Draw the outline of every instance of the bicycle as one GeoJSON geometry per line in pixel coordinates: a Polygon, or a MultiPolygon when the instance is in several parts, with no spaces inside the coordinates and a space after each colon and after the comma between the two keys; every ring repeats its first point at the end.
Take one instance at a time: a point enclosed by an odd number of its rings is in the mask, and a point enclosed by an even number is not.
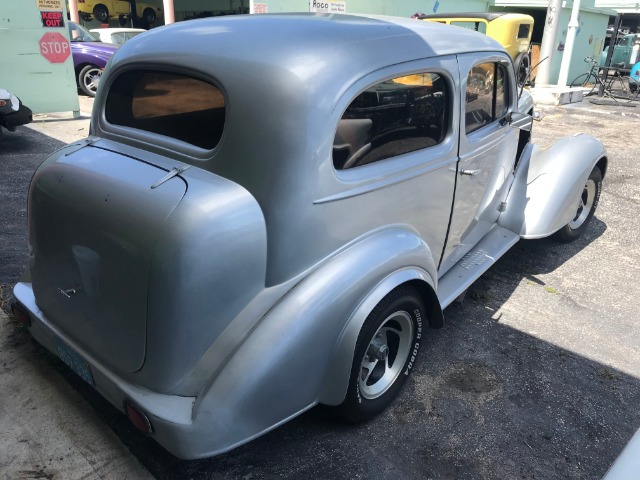
{"type": "Polygon", "coordinates": [[[584,60],[588,65],[588,71],[575,78],[570,84],[571,87],[591,88],[584,96],[588,96],[598,92],[602,88],[604,94],[616,101],[623,100],[631,101],[635,100],[640,92],[637,81],[627,75],[621,75],[622,69],[615,67],[610,67],[606,70],[613,73],[604,74],[599,72],[605,68],[598,65],[599,62],[592,57],[588,56],[584,60]]]}

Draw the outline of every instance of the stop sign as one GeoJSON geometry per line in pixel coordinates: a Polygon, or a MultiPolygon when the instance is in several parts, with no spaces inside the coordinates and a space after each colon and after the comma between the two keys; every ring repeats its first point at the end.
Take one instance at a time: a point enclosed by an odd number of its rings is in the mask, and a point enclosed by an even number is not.
{"type": "Polygon", "coordinates": [[[70,43],[63,35],[57,32],[48,32],[43,35],[39,42],[41,54],[51,63],[62,63],[70,56],[70,43]]]}

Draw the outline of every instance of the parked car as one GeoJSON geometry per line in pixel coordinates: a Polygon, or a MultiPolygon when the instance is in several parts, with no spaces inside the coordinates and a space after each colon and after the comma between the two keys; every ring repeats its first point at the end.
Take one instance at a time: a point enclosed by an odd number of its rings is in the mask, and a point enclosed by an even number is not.
{"type": "Polygon", "coordinates": [[[76,77],[77,85],[84,94],[91,97],[95,96],[104,68],[111,57],[119,46],[101,42],[97,35],[93,34],[82,26],[74,22],[69,21],[68,25],[71,44],[71,49],[76,77]]]}
{"type": "Polygon", "coordinates": [[[330,405],[351,422],[370,419],[391,403],[415,365],[429,329],[443,326],[443,310],[521,238],[555,237],[566,242],[578,238],[588,226],[596,208],[608,163],[602,143],[587,134],[572,135],[544,149],[529,144],[533,103],[527,91],[519,98],[511,56],[496,41],[477,32],[407,19],[342,15],[285,14],[214,18],[177,23],[129,40],[114,56],[99,88],[92,115],[90,137],[53,153],[36,171],[29,189],[29,268],[15,288],[14,315],[35,337],[120,410],[139,428],[181,459],[218,455],[261,435],[317,404],[330,405]],[[467,81],[477,68],[493,72],[491,88],[467,81]]]}
{"type": "Polygon", "coordinates": [[[103,42],[117,45],[121,45],[135,36],[145,32],[147,30],[135,28],[99,28],[95,29],[91,29],[90,32],[98,36],[99,40],[103,42]]]}
{"type": "Polygon", "coordinates": [[[518,83],[526,82],[531,64],[530,47],[534,21],[533,17],[525,14],[492,12],[478,12],[476,13],[452,13],[425,15],[421,14],[414,17],[421,20],[442,23],[449,25],[470,29],[486,34],[498,41],[510,54],[519,73],[518,83]]]}
{"type": "Polygon", "coordinates": [[[3,127],[10,131],[14,131],[17,126],[23,125],[32,122],[32,112],[27,106],[23,104],[17,96],[4,89],[0,88],[0,132],[3,127]]]}
{"type": "Polygon", "coordinates": [[[109,18],[116,17],[130,17],[134,4],[136,15],[149,25],[154,24],[157,19],[163,17],[163,11],[161,7],[155,4],[141,2],[134,0],[78,0],[78,7],[81,18],[88,21],[94,18],[103,23],[109,22],[109,18]]]}
{"type": "MultiPolygon", "coordinates": [[[[640,34],[632,34],[628,35],[624,35],[613,48],[613,51],[609,66],[627,69],[631,68],[631,66],[640,61],[640,34]]],[[[600,65],[605,67],[609,46],[607,46],[602,53],[600,59],[600,65]]]]}

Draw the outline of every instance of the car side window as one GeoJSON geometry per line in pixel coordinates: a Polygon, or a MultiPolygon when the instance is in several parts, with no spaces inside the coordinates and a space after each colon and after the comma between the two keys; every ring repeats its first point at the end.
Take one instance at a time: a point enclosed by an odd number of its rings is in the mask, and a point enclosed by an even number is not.
{"type": "Polygon", "coordinates": [[[425,72],[395,78],[377,84],[360,93],[347,108],[338,124],[333,147],[333,162],[336,169],[340,170],[356,167],[435,145],[442,142],[445,136],[450,100],[450,96],[447,84],[438,73],[425,72]]]}
{"type": "Polygon", "coordinates": [[[467,79],[465,114],[465,132],[468,134],[503,117],[508,111],[508,91],[505,87],[507,76],[505,64],[489,62],[476,65],[472,68],[467,79]]]}

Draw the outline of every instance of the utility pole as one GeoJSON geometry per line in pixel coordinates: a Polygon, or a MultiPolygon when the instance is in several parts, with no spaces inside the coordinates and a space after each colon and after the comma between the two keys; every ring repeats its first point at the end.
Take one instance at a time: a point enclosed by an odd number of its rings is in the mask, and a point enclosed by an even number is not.
{"type": "Polygon", "coordinates": [[[573,0],[573,4],[571,16],[568,26],[567,37],[563,54],[562,61],[557,84],[560,86],[566,86],[568,81],[568,77],[572,54],[579,22],[578,20],[581,0],[573,0]]]}
{"type": "Polygon", "coordinates": [[[540,56],[541,62],[537,69],[536,84],[541,85],[548,85],[550,77],[550,69],[555,51],[555,41],[557,34],[559,22],[559,18],[562,6],[562,0],[549,0],[541,47],[540,56]]]}

